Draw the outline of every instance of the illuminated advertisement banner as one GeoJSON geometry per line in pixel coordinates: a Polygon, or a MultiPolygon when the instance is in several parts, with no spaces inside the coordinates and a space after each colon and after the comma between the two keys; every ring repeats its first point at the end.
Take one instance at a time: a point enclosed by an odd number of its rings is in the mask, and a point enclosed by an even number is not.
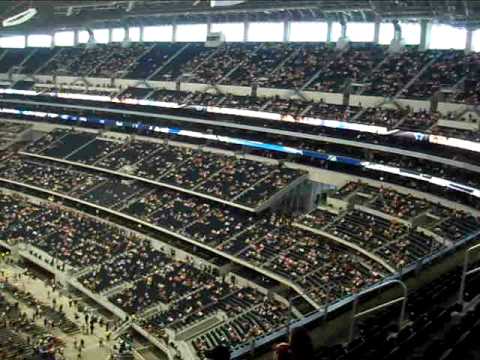
{"type": "Polygon", "coordinates": [[[480,152],[480,143],[461,139],[456,138],[452,138],[438,135],[429,135],[429,139],[430,143],[453,147],[476,152],[480,152]]]}
{"type": "Polygon", "coordinates": [[[344,129],[356,131],[372,133],[380,135],[387,135],[395,132],[398,130],[389,130],[385,127],[376,126],[345,122],[334,120],[328,120],[310,117],[294,117],[291,115],[244,109],[197,105],[190,105],[167,102],[129,98],[123,99],[106,95],[98,95],[58,92],[47,92],[43,93],[31,90],[0,89],[0,93],[33,96],[41,95],[62,98],[106,102],[121,103],[131,105],[150,106],[176,109],[183,108],[213,113],[263,119],[273,121],[294,122],[315,126],[344,129]]]}
{"type": "Polygon", "coordinates": [[[363,161],[359,159],[343,156],[339,156],[310,150],[298,149],[281,145],[224,136],[174,128],[156,126],[117,120],[92,117],[78,116],[66,114],[48,113],[37,111],[28,111],[9,108],[0,108],[0,113],[29,116],[41,118],[59,118],[63,120],[87,122],[109,126],[126,127],[138,129],[146,129],[153,132],[204,139],[254,148],[297,155],[366,168],[366,169],[388,173],[423,181],[443,187],[469,194],[480,199],[480,190],[475,188],[458,183],[445,179],[418,172],[391,166],[363,161]]]}
{"type": "Polygon", "coordinates": [[[476,152],[480,152],[480,143],[461,139],[429,134],[418,132],[401,131],[397,129],[388,130],[386,127],[345,122],[336,120],[328,120],[310,117],[294,117],[291,115],[249,110],[245,109],[226,108],[211,106],[178,104],[173,102],[167,102],[129,98],[124,99],[103,95],[96,95],[54,92],[43,93],[31,90],[0,89],[0,94],[12,94],[28,96],[32,96],[43,95],[61,98],[84,100],[104,102],[120,103],[130,105],[149,106],[176,109],[182,108],[221,114],[233,115],[245,117],[259,118],[267,120],[306,124],[307,125],[324,127],[370,133],[381,135],[393,135],[408,138],[417,141],[425,141],[430,143],[472,151],[476,152]]]}

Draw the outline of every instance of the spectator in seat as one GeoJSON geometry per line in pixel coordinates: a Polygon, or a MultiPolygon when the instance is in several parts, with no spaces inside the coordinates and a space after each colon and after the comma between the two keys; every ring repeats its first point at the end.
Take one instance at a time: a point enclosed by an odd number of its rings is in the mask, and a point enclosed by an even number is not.
{"type": "Polygon", "coordinates": [[[291,355],[289,345],[288,343],[279,343],[274,346],[274,355],[273,359],[276,360],[291,360],[291,355]]]}
{"type": "Polygon", "coordinates": [[[290,347],[291,357],[292,360],[299,360],[314,359],[314,353],[312,341],[310,335],[303,327],[299,327],[292,330],[289,343],[290,347]]]}
{"type": "Polygon", "coordinates": [[[211,350],[206,352],[206,358],[212,360],[230,360],[230,350],[227,346],[223,345],[219,345],[211,350]]]}
{"type": "Polygon", "coordinates": [[[301,327],[299,327],[292,330],[290,334],[289,343],[280,343],[274,346],[274,360],[302,360],[313,359],[314,355],[313,345],[310,336],[306,330],[301,327]]]}

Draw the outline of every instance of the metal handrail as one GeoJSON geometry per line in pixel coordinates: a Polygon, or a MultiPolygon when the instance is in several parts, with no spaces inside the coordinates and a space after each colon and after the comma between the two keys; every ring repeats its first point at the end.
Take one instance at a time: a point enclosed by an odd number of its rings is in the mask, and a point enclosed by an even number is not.
{"type": "Polygon", "coordinates": [[[464,304],[464,294],[467,276],[468,276],[480,271],[480,265],[476,267],[471,270],[468,270],[469,263],[470,259],[470,253],[478,249],[480,249],[480,243],[469,248],[465,251],[464,263],[463,265],[461,281],[458,298],[458,301],[461,305],[463,310],[464,304]]]}
{"type": "Polygon", "coordinates": [[[349,336],[349,342],[353,341],[355,323],[356,319],[368,314],[390,306],[402,301],[402,305],[398,325],[399,330],[401,330],[405,315],[406,303],[407,303],[408,291],[407,287],[404,282],[398,279],[392,279],[377,286],[367,289],[355,296],[353,302],[352,313],[349,336]],[[379,289],[387,286],[393,284],[397,284],[401,286],[403,292],[403,296],[399,297],[358,313],[357,312],[358,303],[361,296],[365,295],[379,289]]]}

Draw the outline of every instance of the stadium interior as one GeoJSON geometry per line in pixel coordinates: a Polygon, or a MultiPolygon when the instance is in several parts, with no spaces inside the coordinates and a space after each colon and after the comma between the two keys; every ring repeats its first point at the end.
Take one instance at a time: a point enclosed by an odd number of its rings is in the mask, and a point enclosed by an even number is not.
{"type": "Polygon", "coordinates": [[[151,360],[480,360],[480,355],[480,242],[480,1],[471,0],[219,0],[39,1],[7,0],[0,2],[0,284],[0,360],[113,360],[128,359],[151,360]]]}

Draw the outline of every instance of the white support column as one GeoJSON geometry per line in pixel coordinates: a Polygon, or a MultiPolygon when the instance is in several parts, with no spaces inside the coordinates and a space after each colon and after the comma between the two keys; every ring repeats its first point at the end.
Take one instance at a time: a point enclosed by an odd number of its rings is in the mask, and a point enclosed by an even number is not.
{"type": "Polygon", "coordinates": [[[211,31],[212,24],[210,18],[207,23],[207,36],[211,31]]]}
{"type": "Polygon", "coordinates": [[[174,43],[176,42],[177,34],[177,25],[175,21],[172,25],[173,26],[172,33],[172,42],[174,43]]]}
{"type": "Polygon", "coordinates": [[[379,43],[380,29],[380,21],[376,20],[378,21],[375,21],[374,34],[374,40],[373,40],[375,44],[377,44],[379,43]]]}
{"type": "Polygon", "coordinates": [[[332,41],[332,26],[333,28],[332,23],[333,25],[332,21],[328,21],[327,24],[327,43],[332,41]]]}
{"type": "Polygon", "coordinates": [[[285,20],[283,23],[283,27],[284,31],[283,36],[283,42],[288,42],[290,38],[290,21],[285,20]]]}
{"type": "Polygon", "coordinates": [[[245,43],[248,39],[249,23],[249,21],[244,21],[244,29],[243,40],[245,43]]]}
{"type": "Polygon", "coordinates": [[[474,50],[472,48],[473,42],[472,44],[473,36],[473,31],[470,27],[470,29],[467,29],[466,43],[465,48],[465,53],[470,53],[474,50]]]}
{"type": "Polygon", "coordinates": [[[348,23],[346,21],[343,23],[341,23],[341,38],[346,38],[347,36],[347,29],[348,23]]]}
{"type": "Polygon", "coordinates": [[[140,42],[144,42],[144,26],[140,26],[139,29],[140,27],[140,42]]]}
{"type": "Polygon", "coordinates": [[[74,30],[74,41],[73,45],[76,46],[78,45],[79,41],[79,30],[74,30]]]}
{"type": "Polygon", "coordinates": [[[424,51],[428,49],[430,44],[431,34],[431,24],[432,23],[427,20],[422,20],[421,23],[421,36],[419,48],[420,51],[424,51]]]}
{"type": "Polygon", "coordinates": [[[114,29],[110,28],[108,30],[108,43],[111,43],[112,42],[113,30],[114,29]]]}

